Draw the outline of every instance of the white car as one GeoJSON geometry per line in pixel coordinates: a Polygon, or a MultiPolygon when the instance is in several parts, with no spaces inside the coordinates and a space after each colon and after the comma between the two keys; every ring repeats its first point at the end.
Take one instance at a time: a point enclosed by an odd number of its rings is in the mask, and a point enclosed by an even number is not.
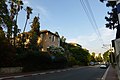
{"type": "Polygon", "coordinates": [[[107,68],[107,65],[106,64],[102,64],[101,63],[100,68],[105,69],[107,68]]]}

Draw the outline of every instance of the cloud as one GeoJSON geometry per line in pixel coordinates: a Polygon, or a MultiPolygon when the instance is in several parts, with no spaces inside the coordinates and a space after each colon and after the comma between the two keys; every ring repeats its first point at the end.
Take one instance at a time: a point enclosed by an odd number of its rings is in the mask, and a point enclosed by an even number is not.
{"type": "Polygon", "coordinates": [[[111,30],[107,28],[102,27],[101,29],[100,27],[100,30],[102,37],[103,38],[105,43],[111,43],[109,42],[113,39],[115,39],[116,32],[115,34],[116,30],[111,30]]]}
{"type": "Polygon", "coordinates": [[[99,52],[103,53],[105,50],[102,49],[102,45],[105,44],[110,44],[111,42],[111,40],[115,39],[115,31],[107,29],[108,28],[103,27],[102,26],[99,30],[101,34],[102,40],[103,38],[104,43],[103,44],[100,38],[99,40],[99,37],[95,34],[97,33],[93,33],[90,35],[81,35],[73,39],[68,39],[67,42],[73,42],[78,43],[83,46],[83,47],[88,49],[88,51],[89,49],[91,53],[92,52],[101,53],[99,52]]]}

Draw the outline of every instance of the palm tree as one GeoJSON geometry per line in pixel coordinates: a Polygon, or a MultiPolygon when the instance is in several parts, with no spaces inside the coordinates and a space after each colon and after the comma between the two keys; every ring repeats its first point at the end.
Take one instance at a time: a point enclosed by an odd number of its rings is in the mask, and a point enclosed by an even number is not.
{"type": "Polygon", "coordinates": [[[26,8],[27,14],[27,16],[25,24],[23,31],[24,33],[26,28],[26,27],[29,17],[30,19],[30,14],[32,14],[32,8],[28,7],[26,8]]]}

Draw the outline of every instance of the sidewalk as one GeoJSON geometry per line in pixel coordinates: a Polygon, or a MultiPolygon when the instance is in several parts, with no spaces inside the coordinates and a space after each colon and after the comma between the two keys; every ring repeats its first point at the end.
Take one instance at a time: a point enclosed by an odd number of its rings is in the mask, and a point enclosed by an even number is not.
{"type": "Polygon", "coordinates": [[[114,69],[116,68],[114,68],[110,65],[109,69],[106,76],[105,80],[119,80],[117,74],[116,70],[114,69]]]}

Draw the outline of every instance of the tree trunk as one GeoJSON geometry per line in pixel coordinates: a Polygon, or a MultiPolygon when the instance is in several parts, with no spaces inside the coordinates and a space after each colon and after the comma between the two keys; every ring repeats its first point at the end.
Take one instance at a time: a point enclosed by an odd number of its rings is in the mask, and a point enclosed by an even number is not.
{"type": "Polygon", "coordinates": [[[116,35],[116,39],[120,38],[120,25],[118,25],[116,35]]]}
{"type": "Polygon", "coordinates": [[[25,31],[28,19],[26,19],[26,21],[23,31],[24,33],[25,31]]]}

